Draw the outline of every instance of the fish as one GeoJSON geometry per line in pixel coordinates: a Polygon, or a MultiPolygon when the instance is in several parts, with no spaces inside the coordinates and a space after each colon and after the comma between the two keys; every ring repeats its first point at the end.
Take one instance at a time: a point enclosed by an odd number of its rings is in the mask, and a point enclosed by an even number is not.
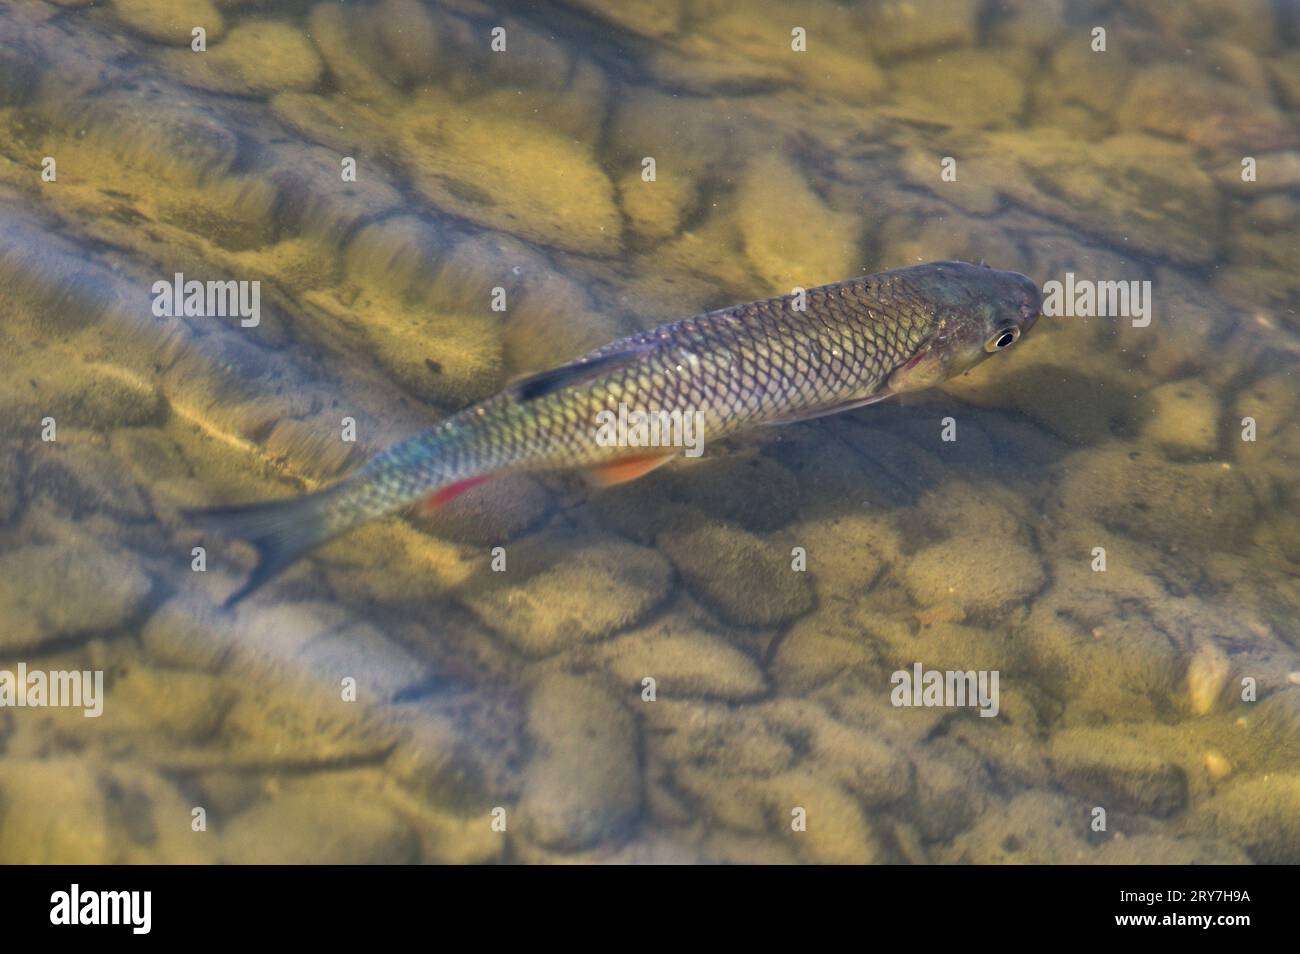
{"type": "Polygon", "coordinates": [[[377,454],[351,475],[330,486],[294,498],[188,512],[183,516],[199,529],[251,543],[258,560],[247,581],[224,602],[227,608],[240,602],[319,545],[361,525],[422,503],[436,508],[492,477],[515,473],[584,471],[599,485],[619,484],[643,476],[682,453],[681,446],[636,446],[610,441],[598,423],[621,409],[628,415],[692,415],[710,441],[760,426],[793,423],[866,406],[903,393],[925,389],[966,371],[1017,342],[1041,316],[1042,294],[1037,284],[1025,275],[962,262],[946,261],[904,267],[699,314],[609,343],[566,364],[512,382],[496,394],[377,454]]]}

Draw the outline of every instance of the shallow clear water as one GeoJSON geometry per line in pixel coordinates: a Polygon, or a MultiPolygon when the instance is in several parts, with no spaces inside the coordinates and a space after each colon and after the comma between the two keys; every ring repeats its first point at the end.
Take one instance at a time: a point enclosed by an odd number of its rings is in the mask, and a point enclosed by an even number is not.
{"type": "Polygon", "coordinates": [[[7,703],[0,714],[0,861],[313,861],[1300,862],[1300,377],[1300,20],[1294,5],[1267,1],[725,3],[659,0],[535,4],[198,0],[0,1],[0,671],[103,672],[102,711],[7,703]],[[250,552],[187,527],[181,509],[288,495],[335,479],[378,450],[503,387],[624,334],[704,310],[912,263],[952,258],[989,263],[1079,291],[1096,282],[1137,282],[1122,316],[1049,315],[1015,348],[938,390],[822,420],[746,435],[607,492],[566,477],[506,477],[475,489],[436,515],[385,521],[331,543],[230,614],[216,608],[250,569],[250,552]],[[895,674],[997,673],[997,694],[981,706],[896,705],[895,674]],[[168,317],[159,295],[176,277],[259,284],[233,315],[168,317]]]}

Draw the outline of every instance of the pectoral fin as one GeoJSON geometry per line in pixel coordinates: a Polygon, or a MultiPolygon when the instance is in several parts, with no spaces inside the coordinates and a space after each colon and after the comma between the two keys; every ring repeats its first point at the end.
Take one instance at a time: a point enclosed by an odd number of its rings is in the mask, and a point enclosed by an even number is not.
{"type": "Polygon", "coordinates": [[[597,487],[607,487],[635,480],[667,463],[676,456],[676,451],[665,453],[641,455],[621,458],[589,469],[585,472],[590,482],[597,487]]]}

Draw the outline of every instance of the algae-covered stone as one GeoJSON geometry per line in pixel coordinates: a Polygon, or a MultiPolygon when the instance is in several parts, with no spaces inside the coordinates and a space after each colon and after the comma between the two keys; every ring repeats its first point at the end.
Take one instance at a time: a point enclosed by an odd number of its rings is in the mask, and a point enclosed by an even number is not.
{"type": "Polygon", "coordinates": [[[706,455],[698,459],[688,459],[666,472],[674,498],[697,507],[721,520],[733,521],[751,531],[760,532],[775,530],[789,522],[793,517],[802,493],[798,478],[770,456],[746,450],[733,454],[706,455]]]}
{"type": "Polygon", "coordinates": [[[106,864],[114,862],[113,837],[105,810],[104,789],[94,766],[86,760],[63,756],[50,759],[4,759],[0,764],[0,793],[3,797],[5,809],[0,825],[0,859],[6,864],[106,864]]]}
{"type": "Polygon", "coordinates": [[[608,692],[587,679],[561,673],[548,674],[534,689],[528,705],[528,731],[534,752],[524,772],[523,796],[517,810],[523,828],[532,839],[554,849],[574,851],[618,835],[633,821],[643,802],[633,718],[608,692]]]}
{"type": "Polygon", "coordinates": [[[44,544],[31,544],[0,554],[0,604],[6,607],[6,625],[0,629],[0,646],[8,653],[29,651],[50,643],[112,630],[133,617],[141,608],[152,586],[149,578],[138,565],[123,552],[89,538],[44,544]]]}
{"type": "Polygon", "coordinates": [[[169,44],[188,45],[192,42],[192,31],[197,27],[203,28],[210,43],[220,37],[224,29],[224,18],[210,0],[114,0],[112,8],[116,16],[124,25],[150,39],[169,44]]]}
{"type": "Polygon", "coordinates": [[[414,519],[418,527],[445,539],[486,547],[505,544],[541,522],[549,508],[550,496],[535,479],[523,474],[503,476],[471,489],[447,503],[414,519]]]}
{"type": "MultiPolygon", "coordinates": [[[[391,750],[396,740],[396,730],[367,718],[357,704],[344,701],[338,684],[272,687],[260,681],[265,669],[257,670],[258,677],[232,705],[222,725],[221,746],[203,754],[206,761],[228,767],[306,768],[377,760],[391,750]]],[[[242,670],[233,664],[228,669],[232,677],[242,670]]]]}
{"type": "Polygon", "coordinates": [[[794,623],[779,643],[771,666],[775,678],[784,692],[803,693],[829,682],[846,670],[859,671],[875,670],[878,665],[878,650],[865,631],[862,620],[855,610],[858,595],[846,590],[832,605],[825,605],[794,623]]]}
{"type": "Polygon", "coordinates": [[[1028,547],[1014,540],[965,537],[954,537],[939,543],[925,547],[908,558],[901,569],[909,589],[916,601],[924,608],[951,603],[973,611],[992,610],[1023,601],[1041,587],[1045,578],[1039,559],[1028,547]]]}
{"type": "Polygon", "coordinates": [[[1187,679],[1189,706],[1194,715],[1206,715],[1217,707],[1224,693],[1231,670],[1231,664],[1227,656],[1217,644],[1208,640],[1196,650],[1188,664],[1187,679]]]}
{"type": "Polygon", "coordinates": [[[762,783],[764,800],[772,821],[805,859],[818,864],[871,864],[888,860],[879,835],[865,815],[860,804],[840,785],[819,774],[794,769],[762,783]],[[796,828],[791,822],[800,818],[806,827],[796,828]]]}
{"type": "Polygon", "coordinates": [[[181,593],[171,598],[152,614],[141,632],[141,639],[149,658],[159,665],[210,672],[220,671],[231,651],[232,645],[227,631],[228,620],[211,601],[181,593]]]}
{"type": "Polygon", "coordinates": [[[1022,864],[1073,863],[1089,860],[1091,852],[1085,836],[1087,815],[1077,804],[1058,794],[1037,790],[1018,793],[1010,800],[994,804],[969,830],[959,834],[945,852],[945,859],[951,863],[982,864],[1022,864]]]}
{"type": "Polygon", "coordinates": [[[882,57],[902,56],[938,48],[973,45],[977,36],[980,5],[974,0],[889,0],[863,8],[862,19],[872,47],[882,57]]]}
{"type": "Polygon", "coordinates": [[[486,112],[432,93],[422,93],[401,117],[401,150],[421,193],[437,207],[492,228],[510,232],[539,243],[588,254],[613,254],[620,248],[622,227],[611,183],[588,148],[526,118],[486,112]]]}
{"type": "Polygon", "coordinates": [[[833,210],[811,189],[801,170],[780,155],[769,154],[753,161],[740,181],[737,218],[746,255],[769,288],[785,293],[795,286],[810,287],[841,280],[856,271],[862,225],[857,215],[833,210]]]}
{"type": "Polygon", "coordinates": [[[794,750],[787,737],[788,727],[779,719],[765,717],[754,707],[739,708],[723,703],[677,699],[670,696],[659,700],[644,710],[647,723],[646,746],[651,758],[679,768],[683,765],[706,766],[719,777],[741,776],[751,778],[766,778],[782,772],[794,762],[794,750]]]}
{"type": "Polygon", "coordinates": [[[1278,772],[1259,777],[1241,779],[1200,807],[1199,814],[1206,824],[1218,835],[1244,847],[1255,862],[1267,864],[1300,864],[1300,774],[1293,772],[1278,772]]]}
{"type": "Polygon", "coordinates": [[[998,183],[1012,197],[1047,216],[1060,219],[1080,229],[1148,253],[1193,264],[1203,264],[1213,259],[1217,251],[1222,203],[1213,181],[1198,165],[1188,146],[1140,133],[1115,135],[1091,146],[1081,144],[1075,136],[1013,133],[991,133],[986,144],[995,152],[1020,164],[1024,171],[1007,173],[998,183]]]}
{"type": "Polygon", "coordinates": [[[102,512],[124,521],[138,521],[149,517],[150,510],[126,464],[114,455],[86,440],[70,441],[65,440],[42,447],[40,453],[34,455],[28,481],[29,494],[32,498],[55,500],[74,515],[102,512]]]}
{"type": "Polygon", "coordinates": [[[1295,126],[1256,91],[1230,83],[1185,63],[1151,65],[1136,77],[1125,100],[1115,114],[1121,130],[1144,130],[1182,140],[1200,148],[1239,150],[1239,144],[1249,141],[1251,149],[1261,151],[1296,144],[1295,126]]]}
{"type": "Polygon", "coordinates": [[[403,691],[419,685],[428,679],[429,669],[408,650],[373,626],[359,622],[315,637],[303,646],[300,658],[305,669],[316,674],[328,685],[341,686],[348,680],[355,680],[356,701],[366,704],[391,701],[403,691]]]}
{"type": "Polygon", "coordinates": [[[762,672],[751,658],[719,637],[694,628],[682,629],[672,617],[665,621],[635,630],[614,640],[602,647],[599,656],[622,685],[638,691],[646,677],[654,678],[658,698],[692,696],[736,700],[752,698],[765,692],[766,686],[762,672]]]}
{"type": "Polygon", "coordinates": [[[770,625],[790,620],[806,612],[812,606],[812,592],[806,574],[793,569],[790,548],[773,543],[728,524],[710,523],[700,526],[682,524],[662,532],[657,543],[677,568],[691,589],[730,621],[744,625],[770,625]]]}
{"type": "Polygon", "coordinates": [[[301,30],[283,20],[244,20],[231,30],[222,41],[205,54],[197,55],[190,51],[170,51],[165,62],[185,83],[223,93],[265,94],[290,90],[310,90],[318,84],[324,71],[320,56],[301,30]]]}
{"type": "Polygon", "coordinates": [[[914,761],[916,775],[916,795],[906,803],[907,816],[928,840],[949,840],[972,825],[991,800],[989,796],[991,778],[981,758],[967,748],[949,740],[936,740],[928,745],[914,761]]]}
{"type": "Polygon", "coordinates": [[[97,362],[58,359],[46,361],[31,360],[22,364],[21,373],[8,373],[0,384],[0,401],[7,409],[0,426],[0,435],[29,437],[39,435],[43,417],[53,417],[57,427],[101,431],[124,426],[139,426],[159,422],[166,416],[166,406],[155,384],[116,366],[97,362]]]}
{"type": "Polygon", "coordinates": [[[670,36],[680,29],[683,12],[682,0],[566,0],[567,4],[573,6],[629,32],[643,36],[659,38],[670,36]]]}
{"type": "Polygon", "coordinates": [[[1115,730],[1076,728],[1061,731],[1053,735],[1047,752],[1057,781],[1066,788],[1109,809],[1116,808],[1163,816],[1173,815],[1186,806],[1188,783],[1183,771],[1165,759],[1161,753],[1115,730]]]}
{"type": "Polygon", "coordinates": [[[102,732],[125,737],[151,749],[178,745],[202,745],[212,739],[238,695],[236,684],[208,674],[162,669],[140,664],[114,678],[103,706],[103,714],[86,730],[88,734],[102,732]]]}
{"type": "Polygon", "coordinates": [[[326,785],[318,791],[305,786],[286,795],[267,800],[234,817],[221,833],[221,854],[228,862],[240,864],[377,864],[410,863],[417,859],[420,845],[412,829],[385,804],[326,785]]]}
{"type": "Polygon", "coordinates": [[[851,512],[845,515],[803,522],[792,530],[791,538],[804,547],[808,555],[808,571],[821,599],[840,599],[856,602],[880,576],[883,566],[898,555],[899,535],[888,520],[872,514],[851,512]]]}
{"type": "Polygon", "coordinates": [[[959,127],[1002,128],[1016,125],[1025,107],[1025,86],[1017,72],[1007,66],[1007,51],[983,50],[962,50],[901,64],[891,72],[899,104],[911,119],[959,127]]]}
{"type": "Polygon", "coordinates": [[[1150,453],[1112,445],[1077,453],[1065,462],[1058,492],[1061,504],[1076,518],[1093,519],[1111,529],[1141,541],[1183,543],[1211,550],[1238,544],[1248,538],[1256,518],[1256,503],[1244,476],[1228,464],[1200,463],[1171,466],[1150,453]]]}
{"type": "Polygon", "coordinates": [[[657,177],[652,181],[646,181],[638,171],[631,171],[619,180],[618,188],[621,206],[635,232],[639,235],[651,240],[667,238],[677,233],[684,216],[695,197],[694,183],[680,174],[657,177]]]}
{"type": "Polygon", "coordinates": [[[613,538],[579,539],[564,535],[531,539],[504,549],[505,571],[495,573],[488,564],[492,557],[484,553],[482,571],[461,591],[460,598],[489,626],[518,650],[530,656],[544,656],[583,641],[596,640],[635,623],[667,593],[671,571],[666,561],[654,550],[613,538]]]}
{"type": "Polygon", "coordinates": [[[91,763],[71,756],[47,759],[0,759],[0,793],[5,809],[0,819],[0,861],[6,864],[102,864],[115,862],[112,849],[113,835],[106,816],[106,801],[98,774],[91,763]]]}

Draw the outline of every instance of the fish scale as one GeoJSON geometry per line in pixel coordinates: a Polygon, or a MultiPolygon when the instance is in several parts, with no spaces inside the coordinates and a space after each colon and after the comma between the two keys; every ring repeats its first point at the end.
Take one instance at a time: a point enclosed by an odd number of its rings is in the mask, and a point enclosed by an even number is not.
{"type": "Polygon", "coordinates": [[[795,294],[734,306],[692,317],[611,343],[576,360],[575,365],[616,352],[636,353],[639,359],[596,380],[565,388],[531,402],[513,400],[508,391],[448,419],[444,424],[374,459],[359,476],[373,478],[373,485],[337,501],[340,508],[360,506],[377,516],[450,483],[505,469],[550,470],[580,468],[611,459],[611,450],[634,456],[645,449],[604,447],[596,441],[598,412],[616,411],[621,401],[630,411],[702,413],[706,440],[723,437],[754,423],[870,395],[925,340],[932,315],[905,280],[871,276],[807,290],[805,310],[795,310],[795,294]]]}
{"type": "Polygon", "coordinates": [[[613,447],[600,442],[600,412],[657,413],[699,415],[705,440],[714,440],[761,423],[780,423],[858,405],[900,390],[928,386],[983,359],[987,336],[996,330],[1027,328],[1037,316],[1042,300],[1036,284],[1023,276],[952,261],[904,268],[696,315],[610,343],[562,367],[526,379],[376,456],[355,474],[332,487],[293,500],[195,513],[195,522],[250,541],[259,549],[259,564],[248,584],[230,599],[237,600],[322,540],[426,498],[441,502],[478,481],[502,473],[610,467],[632,458],[663,460],[681,448],[613,447]],[[911,371],[922,359],[923,375],[911,371]]]}

